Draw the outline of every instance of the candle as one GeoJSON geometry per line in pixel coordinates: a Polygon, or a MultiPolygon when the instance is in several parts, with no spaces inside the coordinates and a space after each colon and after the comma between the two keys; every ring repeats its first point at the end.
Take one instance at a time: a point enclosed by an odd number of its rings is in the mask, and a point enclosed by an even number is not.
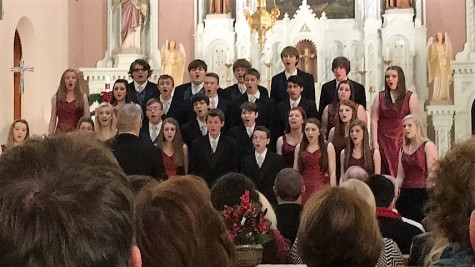
{"type": "Polygon", "coordinates": [[[387,47],[386,52],[386,58],[385,56],[386,60],[389,60],[389,47],[387,47]]]}
{"type": "Polygon", "coordinates": [[[363,71],[365,70],[365,58],[364,55],[361,59],[360,64],[360,70],[363,71]]]}
{"type": "Polygon", "coordinates": [[[110,86],[111,80],[109,76],[106,76],[105,79],[105,87],[106,91],[110,89],[110,86]]]}
{"type": "Polygon", "coordinates": [[[226,54],[226,62],[224,63],[229,64],[230,62],[230,60],[229,49],[228,47],[226,54]]]}

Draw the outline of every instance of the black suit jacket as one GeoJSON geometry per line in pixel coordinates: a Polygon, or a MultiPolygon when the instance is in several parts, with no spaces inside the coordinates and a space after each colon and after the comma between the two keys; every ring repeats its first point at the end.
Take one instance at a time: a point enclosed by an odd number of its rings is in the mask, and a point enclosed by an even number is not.
{"type": "Polygon", "coordinates": [[[203,136],[200,127],[196,118],[195,116],[195,118],[191,120],[182,126],[181,131],[183,141],[186,143],[188,147],[192,147],[191,146],[196,139],[203,136]]]}
{"type": "Polygon", "coordinates": [[[300,216],[303,208],[301,204],[295,203],[284,203],[276,206],[274,210],[275,210],[276,215],[278,223],[277,227],[283,237],[289,239],[291,243],[294,243],[298,230],[300,222],[300,216]]]}
{"type": "Polygon", "coordinates": [[[157,179],[166,179],[167,177],[164,168],[161,150],[157,147],[151,144],[137,136],[128,133],[118,134],[116,138],[110,141],[109,145],[119,164],[127,175],[146,175],[151,176],[157,179]]]}
{"type": "Polygon", "coordinates": [[[277,205],[277,201],[273,191],[273,189],[275,178],[278,172],[284,168],[283,158],[278,154],[271,152],[268,148],[266,156],[262,164],[261,168],[258,167],[254,152],[244,158],[241,162],[241,172],[250,178],[256,184],[256,188],[266,197],[273,206],[277,205]]]}
{"type": "MultiPolygon", "coordinates": [[[[229,100],[238,102],[242,94],[241,93],[238,87],[238,83],[235,84],[228,87],[223,90],[223,97],[224,97],[229,100]]],[[[261,95],[264,94],[269,95],[269,94],[266,88],[262,86],[258,85],[258,89],[261,95]]]]}
{"type": "Polygon", "coordinates": [[[248,135],[245,126],[241,122],[241,124],[234,127],[230,129],[227,133],[227,135],[234,139],[237,142],[238,146],[238,152],[239,162],[254,151],[253,147],[252,140],[248,135]]]}
{"type": "MultiPolygon", "coordinates": [[[[336,87],[336,79],[328,82],[322,85],[321,93],[320,97],[319,106],[320,117],[323,113],[323,111],[327,105],[333,103],[337,96],[336,87]]],[[[350,80],[353,84],[354,92],[355,102],[361,105],[366,108],[366,99],[365,90],[364,86],[354,81],[350,80]]]]}
{"type": "Polygon", "coordinates": [[[180,101],[174,101],[172,98],[171,102],[170,107],[167,113],[162,115],[162,120],[163,120],[170,117],[174,118],[179,124],[180,125],[184,125],[187,120],[185,110],[184,104],[179,102],[180,101]]]}
{"type": "MultiPolygon", "coordinates": [[[[290,109],[290,101],[288,98],[287,100],[282,102],[278,104],[276,109],[278,118],[276,123],[278,132],[279,132],[282,136],[288,123],[288,117],[290,109]]],[[[302,97],[300,101],[298,106],[303,108],[306,114],[307,119],[308,118],[318,118],[320,117],[318,112],[317,109],[315,102],[308,99],[306,99],[302,97]]]]}
{"type": "Polygon", "coordinates": [[[202,177],[208,184],[210,188],[216,180],[223,175],[229,172],[236,172],[238,169],[238,162],[236,150],[236,142],[231,138],[221,134],[217,146],[215,154],[212,150],[208,135],[203,136],[195,140],[190,149],[190,163],[189,165],[190,173],[202,177]]]}
{"type": "MultiPolygon", "coordinates": [[[[277,104],[289,98],[287,91],[287,80],[284,72],[282,72],[272,77],[270,97],[275,100],[276,105],[277,104]]],[[[313,75],[297,69],[297,76],[299,76],[303,79],[304,83],[302,94],[302,97],[316,102],[315,95],[315,88],[313,75]]]]}
{"type": "Polygon", "coordinates": [[[395,241],[403,254],[409,254],[410,249],[412,240],[415,236],[424,233],[417,227],[400,220],[386,217],[378,216],[378,220],[381,233],[383,237],[391,239],[395,241]]]}
{"type": "Polygon", "coordinates": [[[231,128],[237,125],[239,121],[239,112],[236,104],[233,102],[222,97],[218,95],[218,104],[217,108],[221,110],[225,115],[225,123],[224,127],[226,130],[231,128]]]}
{"type": "Polygon", "coordinates": [[[158,131],[157,138],[154,140],[151,139],[150,134],[149,127],[149,123],[146,124],[141,126],[143,127],[140,130],[139,137],[151,144],[153,144],[156,140],[158,137],[159,132],[160,134],[161,129],[157,129],[158,131]]]}
{"type": "Polygon", "coordinates": [[[139,104],[142,108],[144,115],[142,122],[143,125],[148,124],[149,120],[148,120],[147,116],[145,116],[146,109],[146,105],[147,101],[153,98],[159,98],[159,93],[157,85],[155,83],[148,81],[146,86],[142,92],[141,94],[140,94],[136,92],[134,83],[132,82],[128,84],[126,89],[127,91],[127,100],[134,103],[139,104]]]}

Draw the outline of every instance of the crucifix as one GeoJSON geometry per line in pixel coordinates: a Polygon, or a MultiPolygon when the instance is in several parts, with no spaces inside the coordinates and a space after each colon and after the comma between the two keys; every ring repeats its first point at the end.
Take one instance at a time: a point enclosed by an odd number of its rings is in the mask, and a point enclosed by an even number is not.
{"type": "Polygon", "coordinates": [[[24,91],[24,73],[27,72],[33,72],[34,70],[34,68],[32,67],[28,67],[24,65],[24,61],[22,58],[20,61],[20,66],[18,67],[13,67],[11,68],[11,72],[20,73],[20,91],[23,95],[24,91]]]}

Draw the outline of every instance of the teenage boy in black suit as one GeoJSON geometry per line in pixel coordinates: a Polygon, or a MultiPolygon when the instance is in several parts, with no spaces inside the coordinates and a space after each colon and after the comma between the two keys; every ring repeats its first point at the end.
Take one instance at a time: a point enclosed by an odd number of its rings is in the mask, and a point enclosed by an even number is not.
{"type": "Polygon", "coordinates": [[[140,137],[148,142],[152,144],[155,143],[156,139],[160,133],[162,125],[162,119],[163,109],[162,104],[158,98],[153,98],[148,100],[146,106],[146,115],[148,119],[149,123],[142,125],[140,132],[140,137]]]}
{"type": "Polygon", "coordinates": [[[190,78],[191,82],[177,86],[172,99],[185,104],[189,103],[192,97],[197,94],[204,94],[203,88],[204,84],[204,78],[207,71],[207,65],[204,61],[199,59],[195,59],[189,63],[188,68],[190,78]]]}
{"type": "Polygon", "coordinates": [[[303,108],[306,114],[306,118],[319,118],[316,103],[313,101],[302,97],[301,94],[303,90],[303,81],[300,76],[293,75],[289,77],[287,90],[289,97],[288,99],[278,104],[276,109],[278,113],[277,128],[281,136],[284,132],[288,121],[289,112],[292,107],[296,107],[298,106],[303,108]]]}
{"type": "Polygon", "coordinates": [[[277,75],[273,76],[271,84],[271,89],[270,96],[275,102],[277,104],[288,99],[287,86],[287,79],[291,76],[296,75],[301,77],[304,84],[303,87],[302,97],[310,100],[315,101],[315,88],[313,75],[300,70],[296,67],[300,56],[299,52],[296,47],[291,46],[287,46],[282,50],[281,55],[281,59],[284,65],[285,70],[277,75]]]}
{"type": "Polygon", "coordinates": [[[180,124],[178,125],[183,125],[186,121],[184,108],[183,104],[178,101],[172,99],[174,88],[174,82],[173,78],[169,75],[160,75],[158,82],[158,87],[160,94],[160,101],[163,106],[163,110],[162,121],[166,118],[171,117],[175,119],[180,124]]]}
{"type": "Polygon", "coordinates": [[[252,137],[254,130],[256,126],[256,120],[258,116],[258,108],[256,103],[249,102],[245,102],[240,107],[241,111],[241,115],[242,123],[232,128],[228,131],[228,135],[237,141],[239,145],[239,162],[245,157],[253,152],[252,137]]]}
{"type": "Polygon", "coordinates": [[[235,103],[222,97],[218,94],[219,86],[219,76],[215,73],[206,73],[204,80],[204,91],[206,96],[208,96],[210,103],[210,108],[213,109],[219,108],[223,113],[224,111],[226,124],[224,128],[228,129],[237,125],[238,121],[238,111],[235,103]]]}
{"type": "Polygon", "coordinates": [[[186,124],[182,126],[181,131],[183,140],[187,145],[190,148],[194,140],[202,136],[207,135],[208,131],[206,123],[206,118],[209,108],[209,99],[206,95],[202,94],[197,94],[192,97],[191,104],[196,118],[189,120],[186,124]]]}
{"type": "MultiPolygon", "coordinates": [[[[350,61],[345,57],[336,57],[332,62],[332,71],[335,75],[335,79],[324,84],[322,86],[319,104],[319,109],[320,117],[323,113],[323,111],[327,105],[333,103],[337,96],[336,92],[337,88],[339,82],[346,80],[348,80],[348,74],[351,70],[350,65],[350,61]]],[[[352,80],[349,80],[352,82],[354,90],[355,102],[361,105],[366,108],[366,101],[365,90],[364,86],[352,80]]]]}
{"type": "MultiPolygon", "coordinates": [[[[246,93],[246,87],[244,77],[247,72],[252,66],[248,60],[244,59],[238,59],[234,62],[233,67],[233,73],[237,81],[237,83],[226,88],[223,92],[223,96],[229,100],[234,101],[239,101],[240,96],[246,93]]],[[[258,89],[261,94],[268,94],[267,89],[262,86],[258,85],[258,89]]]]}
{"type": "MultiPolygon", "coordinates": [[[[127,86],[127,98],[128,102],[132,102],[140,105],[144,114],[146,110],[146,104],[149,99],[159,97],[159,92],[156,84],[152,82],[148,81],[149,77],[153,74],[150,66],[146,60],[142,59],[138,59],[131,63],[128,74],[133,78],[133,82],[129,83],[127,86]]],[[[143,124],[148,123],[148,118],[144,116],[143,120],[143,124]]]]}
{"type": "Polygon", "coordinates": [[[253,135],[252,141],[254,149],[254,153],[250,154],[241,161],[241,172],[253,180],[256,185],[256,187],[269,201],[273,206],[278,203],[273,191],[274,181],[277,174],[284,166],[283,160],[281,156],[268,150],[267,146],[270,142],[270,131],[266,128],[262,126],[256,126],[253,135]]]}
{"type": "Polygon", "coordinates": [[[190,173],[202,177],[207,183],[210,188],[216,180],[223,175],[229,172],[236,172],[238,169],[238,162],[236,150],[237,145],[234,139],[221,134],[221,130],[224,125],[225,121],[224,113],[218,109],[211,109],[208,113],[206,119],[208,134],[197,139],[193,143],[190,150],[190,173]]]}

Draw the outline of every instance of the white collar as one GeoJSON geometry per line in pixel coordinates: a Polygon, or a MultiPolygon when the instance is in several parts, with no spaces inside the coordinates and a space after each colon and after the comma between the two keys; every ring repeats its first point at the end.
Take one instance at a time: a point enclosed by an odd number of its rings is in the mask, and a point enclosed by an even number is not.
{"type": "Polygon", "coordinates": [[[296,100],[295,101],[289,98],[290,106],[291,108],[292,106],[292,104],[295,103],[297,104],[294,106],[298,106],[301,100],[301,96],[298,96],[300,97],[296,100]]]}
{"type": "Polygon", "coordinates": [[[258,99],[260,99],[260,92],[258,89],[254,95],[246,94],[248,95],[248,99],[250,102],[251,97],[253,97],[257,100],[258,99]]]}
{"type": "Polygon", "coordinates": [[[238,89],[242,95],[243,94],[246,92],[247,88],[245,84],[237,83],[238,89]]]}
{"type": "Polygon", "coordinates": [[[171,99],[172,101],[173,94],[171,98],[170,96],[170,99],[166,100],[164,100],[161,94],[160,96],[160,101],[163,103],[161,104],[166,103],[167,103],[167,102],[171,104],[171,99]]]}
{"type": "Polygon", "coordinates": [[[248,127],[244,125],[247,133],[248,133],[248,136],[250,131],[252,137],[252,134],[254,131],[256,125],[254,122],[254,125],[250,127],[248,127]]]}
{"type": "Polygon", "coordinates": [[[198,85],[194,85],[193,82],[191,85],[192,95],[194,95],[200,92],[203,87],[204,83],[203,81],[202,83],[198,85]]]}
{"type": "Polygon", "coordinates": [[[137,92],[141,93],[146,87],[148,83],[148,80],[147,80],[142,84],[140,84],[135,81],[134,82],[134,87],[137,92]],[[139,91],[138,89],[140,85],[141,89],[139,91]]]}
{"type": "Polygon", "coordinates": [[[264,161],[267,153],[268,148],[267,150],[267,148],[264,150],[265,151],[260,154],[256,151],[255,150],[255,154],[256,162],[257,162],[258,157],[261,156],[263,161],[264,161]]]}
{"type": "Polygon", "coordinates": [[[201,129],[202,126],[205,126],[206,128],[206,124],[207,123],[203,122],[197,118],[196,119],[201,129]]]}
{"type": "Polygon", "coordinates": [[[286,71],[284,71],[284,73],[286,77],[287,80],[290,76],[294,76],[297,75],[298,72],[296,67],[295,70],[291,73],[290,73],[286,71]]]}
{"type": "Polygon", "coordinates": [[[218,95],[214,96],[216,97],[210,98],[209,97],[210,105],[211,107],[211,100],[214,100],[215,108],[217,108],[219,100],[218,95]]]}
{"type": "Polygon", "coordinates": [[[156,125],[155,125],[150,122],[149,123],[149,132],[151,136],[153,130],[152,127],[155,126],[157,127],[157,134],[159,134],[161,130],[161,127],[163,122],[162,120],[156,125]]]}
{"type": "Polygon", "coordinates": [[[208,133],[210,144],[214,141],[216,141],[216,145],[217,144],[219,143],[220,135],[220,133],[216,139],[212,138],[213,137],[209,134],[208,133]]]}

